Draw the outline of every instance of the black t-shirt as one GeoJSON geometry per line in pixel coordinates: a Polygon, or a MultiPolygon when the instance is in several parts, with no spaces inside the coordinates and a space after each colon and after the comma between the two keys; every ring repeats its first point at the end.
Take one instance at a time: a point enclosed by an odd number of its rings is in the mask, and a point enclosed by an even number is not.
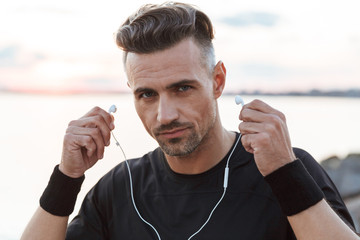
{"type": "MultiPolygon", "coordinates": [[[[163,240],[186,240],[201,227],[222,195],[224,190],[223,186],[224,170],[228,156],[211,169],[203,173],[194,175],[186,175],[173,172],[170,168],[161,149],[158,148],[140,158],[129,160],[130,164],[135,202],[143,218],[154,226],[163,240]]],[[[256,240],[260,239],[275,240],[296,239],[289,224],[269,186],[258,170],[253,159],[253,155],[247,153],[239,142],[230,160],[230,165],[228,188],[222,201],[218,206],[206,226],[192,239],[221,240],[233,239],[256,240]]],[[[145,240],[158,239],[153,229],[140,219],[133,206],[130,193],[130,185],[129,176],[126,164],[122,162],[103,177],[90,191],[85,197],[79,213],[68,226],[66,239],[70,240],[74,239],[120,239],[124,240],[137,239],[145,240]]],[[[330,206],[343,218],[346,223],[353,225],[351,218],[338,192],[329,177],[316,161],[305,151],[298,149],[294,149],[296,156],[301,159],[307,169],[322,190],[330,206]]]]}

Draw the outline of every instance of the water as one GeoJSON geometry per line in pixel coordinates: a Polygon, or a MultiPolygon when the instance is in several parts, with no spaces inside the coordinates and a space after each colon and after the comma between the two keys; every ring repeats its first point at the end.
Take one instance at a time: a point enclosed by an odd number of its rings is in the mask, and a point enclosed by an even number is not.
{"type": "MultiPolygon", "coordinates": [[[[18,239],[27,223],[38,205],[38,200],[48,180],[54,166],[59,163],[61,155],[62,139],[69,121],[80,117],[94,106],[98,106],[108,109],[114,102],[118,108],[115,122],[116,126],[115,133],[125,151],[128,158],[136,157],[154,149],[157,145],[147,134],[135,112],[131,95],[94,95],[66,96],[22,95],[1,93],[0,98],[1,117],[0,122],[0,151],[1,155],[0,182],[1,201],[0,208],[0,238],[5,240],[18,239]]],[[[286,114],[289,129],[293,145],[308,150],[318,161],[334,154],[343,157],[352,152],[360,152],[360,142],[358,138],[360,134],[360,99],[342,98],[283,97],[258,97],[286,114]]],[[[104,159],[99,162],[95,168],[88,171],[76,205],[75,212],[79,209],[81,201],[85,194],[98,180],[104,174],[123,159],[121,152],[113,144],[106,150],[104,159]]],[[[219,101],[220,112],[223,125],[230,130],[237,130],[239,106],[235,105],[233,96],[223,96],[219,101]]],[[[253,96],[244,96],[244,102],[252,101],[253,96]]]]}

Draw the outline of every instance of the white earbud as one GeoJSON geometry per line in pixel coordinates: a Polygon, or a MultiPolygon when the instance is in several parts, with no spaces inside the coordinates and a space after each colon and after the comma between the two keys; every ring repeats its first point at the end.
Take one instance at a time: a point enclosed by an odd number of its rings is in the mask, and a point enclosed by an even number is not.
{"type": "Polygon", "coordinates": [[[236,95],[235,98],[235,102],[238,106],[240,103],[243,107],[244,106],[244,102],[242,98],[240,97],[242,96],[236,95]]]}
{"type": "Polygon", "coordinates": [[[117,107],[114,105],[113,105],[109,108],[108,112],[111,113],[115,113],[117,111],[117,107]]]}

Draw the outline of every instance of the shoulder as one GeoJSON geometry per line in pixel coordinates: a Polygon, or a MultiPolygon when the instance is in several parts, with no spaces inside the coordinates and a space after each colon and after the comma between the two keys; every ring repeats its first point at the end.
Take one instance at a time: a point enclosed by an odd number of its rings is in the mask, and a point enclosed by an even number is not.
{"type": "Polygon", "coordinates": [[[296,156],[299,160],[301,160],[305,167],[308,171],[313,177],[321,173],[325,173],[325,172],[318,162],[313,158],[313,156],[306,151],[300,148],[293,148],[293,150],[296,156]]]}
{"type": "Polygon", "coordinates": [[[319,187],[320,187],[323,192],[328,203],[349,226],[353,226],[353,222],[349,213],[335,185],[324,169],[321,166],[309,153],[302,149],[294,148],[294,152],[297,158],[302,161],[305,167],[319,187]]]}
{"type": "Polygon", "coordinates": [[[313,178],[316,181],[320,188],[324,189],[329,187],[337,191],[335,186],[330,178],[326,172],[316,160],[306,151],[302,149],[298,148],[293,148],[294,152],[296,156],[303,164],[307,170],[313,178]]]}
{"type": "Polygon", "coordinates": [[[120,163],[117,165],[107,173],[100,179],[98,184],[109,183],[109,181],[122,181],[125,179],[123,178],[128,179],[129,168],[131,169],[131,173],[135,174],[152,169],[156,168],[157,165],[159,165],[159,158],[161,158],[161,152],[159,148],[156,149],[146,154],[141,157],[137,158],[129,159],[120,163]]]}
{"type": "Polygon", "coordinates": [[[163,152],[158,148],[146,154],[141,157],[137,158],[129,159],[118,164],[101,178],[95,186],[95,188],[99,188],[104,190],[104,191],[108,190],[112,192],[115,185],[117,189],[120,186],[126,187],[129,183],[130,174],[132,179],[141,179],[145,181],[157,174],[163,168],[162,164],[163,152]]]}
{"type": "Polygon", "coordinates": [[[293,148],[294,154],[295,152],[296,157],[302,161],[304,165],[311,165],[315,163],[317,163],[315,159],[306,151],[300,148],[293,148]]]}
{"type": "Polygon", "coordinates": [[[93,199],[90,202],[100,205],[105,208],[109,203],[111,206],[111,201],[114,199],[121,199],[129,192],[130,180],[130,175],[133,180],[136,179],[140,179],[145,182],[150,176],[155,175],[149,172],[155,167],[152,167],[153,163],[154,154],[157,155],[157,150],[152,151],[154,152],[150,152],[141,157],[137,158],[129,159],[120,163],[113,168],[102,177],[99,180],[90,190],[86,195],[85,200],[93,199]]]}
{"type": "Polygon", "coordinates": [[[78,214],[71,223],[68,228],[67,237],[66,239],[107,239],[108,229],[111,229],[112,220],[116,217],[114,213],[121,214],[128,214],[126,211],[132,206],[130,192],[129,176],[130,172],[128,169],[127,164],[131,165],[132,169],[131,170],[132,176],[138,177],[139,170],[148,168],[149,163],[153,157],[155,150],[139,158],[129,159],[118,164],[102,177],[92,188],[86,195],[82,203],[81,208],[78,214]],[[136,172],[132,170],[136,168],[136,172]]]}
{"type": "Polygon", "coordinates": [[[323,184],[324,185],[329,185],[333,188],[336,188],[332,181],[326,172],[319,163],[315,160],[313,156],[306,151],[302,149],[298,148],[293,148],[294,152],[296,156],[303,164],[307,170],[314,179],[318,184],[321,188],[323,184]]]}

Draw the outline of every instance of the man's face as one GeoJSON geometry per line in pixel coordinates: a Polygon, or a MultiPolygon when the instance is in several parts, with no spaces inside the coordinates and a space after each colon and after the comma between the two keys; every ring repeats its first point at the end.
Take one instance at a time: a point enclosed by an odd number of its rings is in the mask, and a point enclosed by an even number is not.
{"type": "Polygon", "coordinates": [[[206,141],[207,137],[211,131],[216,119],[216,100],[214,96],[214,83],[213,78],[206,67],[201,62],[199,47],[190,39],[186,39],[169,49],[162,51],[149,54],[141,54],[129,53],[127,57],[126,68],[130,86],[134,94],[134,98],[136,110],[144,126],[150,135],[157,141],[159,145],[166,154],[172,156],[184,156],[190,154],[200,145],[206,141]]]}

